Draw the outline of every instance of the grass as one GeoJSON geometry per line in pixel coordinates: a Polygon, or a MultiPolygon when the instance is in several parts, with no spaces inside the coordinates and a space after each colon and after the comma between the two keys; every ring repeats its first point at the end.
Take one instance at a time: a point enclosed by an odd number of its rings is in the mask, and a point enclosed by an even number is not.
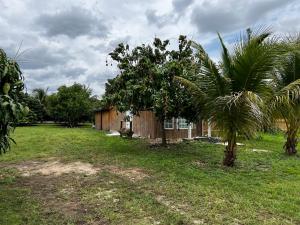
{"type": "Polygon", "coordinates": [[[7,154],[0,156],[0,209],[1,213],[0,224],[6,225],[23,224],[150,224],[300,224],[300,156],[289,157],[284,155],[282,148],[284,138],[280,135],[261,134],[259,138],[250,141],[240,140],[246,145],[239,148],[237,165],[233,168],[225,168],[221,166],[224,146],[201,142],[185,143],[173,145],[168,148],[150,148],[144,140],[127,140],[116,137],[106,137],[104,133],[96,131],[88,127],[70,129],[51,125],[17,128],[14,137],[17,143],[7,154]],[[108,170],[101,170],[96,175],[64,174],[58,177],[37,175],[26,177],[21,176],[19,171],[10,166],[26,162],[43,160],[54,157],[66,163],[78,161],[90,163],[96,167],[116,166],[121,170],[127,171],[133,168],[138,168],[148,175],[146,178],[134,181],[108,170]],[[253,149],[266,150],[254,152],[253,149]]]}

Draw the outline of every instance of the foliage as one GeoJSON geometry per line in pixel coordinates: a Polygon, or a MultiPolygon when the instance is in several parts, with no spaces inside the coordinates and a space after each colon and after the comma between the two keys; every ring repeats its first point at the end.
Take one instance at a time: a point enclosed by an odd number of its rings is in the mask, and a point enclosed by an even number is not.
{"type": "Polygon", "coordinates": [[[23,104],[27,106],[29,109],[29,110],[28,114],[18,121],[18,124],[23,125],[30,125],[38,122],[39,121],[43,121],[46,116],[46,111],[44,107],[36,97],[28,94],[29,93],[22,93],[20,98],[23,104]]]}
{"type": "Polygon", "coordinates": [[[80,84],[76,83],[71,86],[67,87],[68,86],[62,86],[58,88],[58,93],[50,95],[48,99],[47,99],[49,107],[50,115],[56,120],[62,122],[66,122],[67,126],[72,127],[77,126],[79,122],[84,122],[90,120],[90,117],[93,107],[91,99],[91,90],[87,87],[80,84]]]}
{"type": "Polygon", "coordinates": [[[144,45],[138,46],[130,50],[128,45],[120,44],[110,55],[118,64],[121,73],[115,78],[111,80],[106,84],[105,101],[111,106],[115,106],[119,112],[131,111],[132,114],[137,115],[142,110],[152,110],[162,125],[162,140],[164,145],[166,142],[165,133],[163,125],[165,119],[183,115],[189,120],[198,120],[199,110],[192,103],[192,95],[188,94],[185,87],[180,84],[174,77],[176,76],[189,77],[191,78],[197,68],[194,62],[193,52],[191,46],[191,41],[187,40],[185,36],[180,36],[178,42],[178,50],[168,50],[169,40],[163,41],[156,37],[152,45],[144,45]]]}
{"type": "Polygon", "coordinates": [[[10,138],[10,134],[13,130],[18,120],[22,115],[28,111],[28,108],[24,108],[22,104],[20,104],[19,98],[22,91],[24,87],[22,74],[17,63],[13,60],[8,58],[5,53],[1,48],[0,51],[0,154],[7,151],[10,147],[10,142],[14,140],[10,138]]]}
{"type": "Polygon", "coordinates": [[[223,164],[227,166],[233,166],[236,158],[237,138],[238,134],[250,136],[254,134],[261,126],[265,118],[264,113],[265,112],[264,99],[272,93],[272,89],[270,83],[271,76],[279,54],[279,50],[275,44],[275,40],[270,37],[270,33],[264,30],[253,33],[249,29],[245,34],[241,36],[241,40],[235,44],[232,52],[230,53],[219,34],[219,38],[222,49],[222,59],[220,65],[217,65],[213,62],[200,44],[194,43],[194,47],[198,50],[197,56],[201,67],[198,80],[191,82],[183,78],[179,78],[185,85],[190,87],[199,96],[197,100],[204,110],[203,116],[212,120],[221,131],[224,141],[228,143],[226,147],[223,164]]]}
{"type": "Polygon", "coordinates": [[[297,150],[298,134],[300,127],[300,37],[296,38],[290,38],[282,43],[283,47],[287,48],[287,53],[282,56],[281,63],[277,65],[277,69],[274,75],[275,86],[275,90],[270,102],[272,112],[275,119],[284,119],[287,129],[287,133],[286,131],[287,138],[286,142],[284,146],[285,152],[290,155],[296,154],[297,150]]]}

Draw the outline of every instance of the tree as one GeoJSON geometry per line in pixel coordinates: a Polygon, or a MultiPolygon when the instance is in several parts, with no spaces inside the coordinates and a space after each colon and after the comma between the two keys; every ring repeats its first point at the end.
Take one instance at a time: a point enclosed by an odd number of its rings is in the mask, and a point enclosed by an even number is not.
{"type": "Polygon", "coordinates": [[[27,115],[22,118],[19,122],[19,124],[33,124],[39,122],[37,121],[42,121],[45,116],[45,109],[44,107],[37,98],[27,93],[22,93],[20,99],[25,106],[29,107],[29,111],[27,115]]]}
{"type": "Polygon", "coordinates": [[[298,135],[300,124],[300,38],[295,38],[289,39],[285,45],[288,49],[287,54],[284,54],[282,58],[282,63],[278,64],[274,79],[276,88],[273,96],[271,99],[270,105],[272,105],[273,112],[273,116],[275,116],[275,119],[284,119],[287,128],[286,137],[286,141],[284,145],[285,152],[289,155],[293,155],[297,153],[297,143],[298,135]]]}
{"type": "Polygon", "coordinates": [[[46,104],[46,100],[47,96],[48,88],[47,89],[37,88],[33,90],[33,96],[38,99],[41,104],[44,105],[46,104]]]}
{"type": "Polygon", "coordinates": [[[47,111],[46,102],[48,89],[37,88],[33,90],[33,97],[37,99],[41,107],[40,116],[38,116],[38,120],[42,122],[44,121],[47,116],[47,111]]]}
{"type": "Polygon", "coordinates": [[[52,98],[54,104],[52,106],[52,112],[57,119],[62,122],[66,122],[67,126],[72,127],[77,126],[81,122],[88,121],[90,118],[90,114],[92,106],[90,98],[91,94],[91,90],[85,86],[77,83],[76,83],[68,87],[64,85],[58,88],[58,92],[52,98]]]}
{"type": "Polygon", "coordinates": [[[13,60],[8,58],[5,53],[1,48],[0,51],[0,154],[6,152],[10,148],[10,144],[13,140],[10,136],[10,134],[16,126],[18,120],[22,115],[28,111],[28,108],[23,106],[20,102],[20,94],[24,87],[22,74],[17,63],[13,60]]]}
{"type": "Polygon", "coordinates": [[[235,44],[232,52],[230,53],[219,34],[219,38],[222,49],[222,58],[219,66],[211,60],[201,45],[194,43],[201,68],[198,78],[195,82],[191,82],[183,78],[179,78],[184,85],[189,86],[193,93],[197,93],[197,101],[202,107],[205,112],[204,116],[214,122],[221,131],[222,136],[227,145],[225,148],[225,154],[223,162],[224,166],[233,166],[236,160],[237,144],[237,134],[251,136],[260,128],[265,117],[264,116],[265,109],[264,100],[272,91],[270,80],[279,53],[274,44],[274,40],[270,37],[270,33],[266,31],[259,31],[255,33],[248,29],[239,42],[235,44]]]}
{"type": "Polygon", "coordinates": [[[180,36],[178,42],[178,50],[168,50],[169,40],[162,41],[156,37],[152,45],[142,45],[130,50],[128,45],[120,44],[110,55],[118,64],[121,73],[115,78],[108,81],[104,98],[110,106],[115,106],[119,112],[131,111],[132,114],[137,115],[142,110],[152,110],[161,123],[162,139],[162,144],[166,145],[166,135],[164,127],[164,120],[176,117],[184,113],[188,120],[196,120],[197,115],[196,110],[192,110],[193,106],[185,107],[186,104],[191,103],[189,98],[193,97],[187,93],[184,86],[174,79],[175,76],[182,76],[187,77],[194,73],[190,71],[196,70],[196,64],[194,63],[193,52],[191,46],[191,42],[187,40],[185,36],[180,36]],[[189,109],[189,111],[184,112],[184,109],[189,109]]]}

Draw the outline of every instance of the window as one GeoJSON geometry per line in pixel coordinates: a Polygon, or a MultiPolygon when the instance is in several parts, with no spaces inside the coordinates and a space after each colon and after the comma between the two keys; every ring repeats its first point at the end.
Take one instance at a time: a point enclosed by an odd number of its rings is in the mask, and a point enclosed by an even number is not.
{"type": "Polygon", "coordinates": [[[166,119],[164,122],[164,128],[167,129],[174,129],[174,120],[172,119],[166,119]]]}
{"type": "Polygon", "coordinates": [[[182,118],[178,118],[177,121],[178,130],[179,129],[188,129],[189,125],[189,124],[186,119],[182,118]]]}

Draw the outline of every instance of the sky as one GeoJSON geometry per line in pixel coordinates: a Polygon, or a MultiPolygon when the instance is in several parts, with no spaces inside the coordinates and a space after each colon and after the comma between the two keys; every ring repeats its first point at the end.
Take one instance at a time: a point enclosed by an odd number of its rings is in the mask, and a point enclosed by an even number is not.
{"type": "Polygon", "coordinates": [[[300,31],[300,0],[108,0],[0,0],[0,48],[4,49],[9,57],[17,59],[25,78],[26,89],[29,93],[35,88],[49,88],[49,92],[55,92],[60,85],[71,85],[75,82],[84,84],[90,87],[95,95],[101,96],[105,90],[105,82],[109,79],[114,77],[119,73],[116,67],[107,55],[121,42],[134,46],[144,43],[151,43],[154,37],[169,39],[174,43],[180,34],[186,35],[191,39],[202,44],[211,57],[216,62],[219,58],[220,48],[217,37],[217,31],[221,34],[227,44],[231,45],[245,28],[269,27],[275,34],[292,34],[300,31]],[[106,66],[106,60],[113,64],[113,66],[106,66]]]}

